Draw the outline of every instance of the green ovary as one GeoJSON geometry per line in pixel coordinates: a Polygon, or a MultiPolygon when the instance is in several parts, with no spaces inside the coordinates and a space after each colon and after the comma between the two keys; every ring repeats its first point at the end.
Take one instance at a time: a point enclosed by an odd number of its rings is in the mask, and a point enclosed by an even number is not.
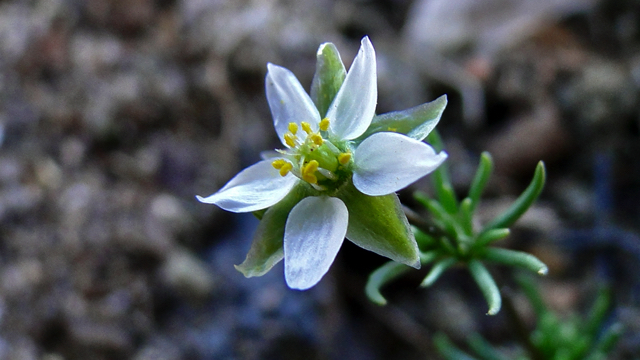
{"type": "Polygon", "coordinates": [[[284,135],[285,142],[291,149],[282,153],[289,155],[281,159],[277,159],[272,162],[273,167],[279,170],[281,176],[285,176],[290,172],[299,178],[305,181],[318,190],[326,190],[337,187],[342,181],[348,177],[348,165],[351,160],[351,153],[338,148],[335,144],[326,139],[322,135],[326,136],[329,125],[329,119],[323,119],[319,127],[321,131],[313,132],[310,124],[303,122],[299,124],[303,131],[299,131],[299,125],[291,122],[288,127],[289,132],[284,135]],[[304,136],[303,142],[300,136],[304,136]]]}
{"type": "Polygon", "coordinates": [[[314,149],[310,149],[307,155],[303,157],[308,161],[315,160],[319,162],[319,167],[334,172],[337,170],[339,163],[336,155],[328,148],[326,144],[324,144],[314,149]]]}

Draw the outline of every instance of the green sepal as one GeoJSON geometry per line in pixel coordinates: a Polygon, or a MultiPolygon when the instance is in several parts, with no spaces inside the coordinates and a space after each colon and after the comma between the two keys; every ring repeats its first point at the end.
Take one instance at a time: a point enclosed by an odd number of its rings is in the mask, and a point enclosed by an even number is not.
{"type": "Polygon", "coordinates": [[[370,301],[381,306],[386,305],[387,301],[381,293],[380,291],[381,287],[396,278],[408,272],[411,268],[403,264],[394,261],[390,261],[372,272],[369,277],[365,288],[365,292],[370,301]]]}
{"type": "Polygon", "coordinates": [[[346,75],[346,70],[339,53],[335,45],[331,43],[324,43],[318,48],[317,55],[316,71],[311,85],[310,94],[312,100],[323,118],[326,114],[330,105],[345,79],[346,75]]]}
{"type": "Polygon", "coordinates": [[[403,134],[420,141],[424,140],[435,127],[438,123],[447,104],[447,96],[443,95],[435,100],[406,110],[387,113],[375,116],[372,121],[371,124],[364,134],[360,136],[356,142],[361,141],[373,134],[379,132],[395,132],[403,134]]]}
{"type": "Polygon", "coordinates": [[[300,201],[311,194],[311,188],[305,184],[300,183],[294,187],[290,193],[282,200],[270,208],[264,213],[255,233],[251,247],[243,263],[239,265],[234,265],[236,269],[242,273],[246,277],[262,276],[266,273],[283,258],[283,245],[284,231],[287,218],[292,208],[300,201]]]}
{"type": "Polygon", "coordinates": [[[492,276],[483,264],[479,261],[474,259],[469,261],[468,265],[470,273],[476,282],[484,296],[489,306],[489,309],[486,315],[495,315],[500,311],[502,302],[501,295],[496,283],[492,276]]]}
{"type": "Polygon", "coordinates": [[[358,246],[412,267],[420,269],[418,246],[400,202],[396,194],[392,194],[381,196],[369,196],[362,193],[355,188],[350,180],[334,195],[343,201],[347,207],[349,214],[348,227],[346,237],[358,246]]]}
{"type": "Polygon", "coordinates": [[[528,187],[524,191],[509,208],[484,227],[485,231],[490,229],[499,228],[508,228],[524,214],[532,204],[536,201],[544,186],[546,177],[544,164],[541,160],[537,166],[532,180],[528,187]]]}

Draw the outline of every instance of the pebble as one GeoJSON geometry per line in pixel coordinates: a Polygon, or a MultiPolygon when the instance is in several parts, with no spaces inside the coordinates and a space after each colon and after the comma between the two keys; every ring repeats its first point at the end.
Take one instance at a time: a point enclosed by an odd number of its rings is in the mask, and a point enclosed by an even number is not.
{"type": "Polygon", "coordinates": [[[208,296],[213,292],[217,282],[214,275],[209,267],[201,260],[185,249],[175,248],[169,255],[160,270],[161,280],[168,287],[177,291],[179,295],[189,300],[198,300],[208,296]]]}

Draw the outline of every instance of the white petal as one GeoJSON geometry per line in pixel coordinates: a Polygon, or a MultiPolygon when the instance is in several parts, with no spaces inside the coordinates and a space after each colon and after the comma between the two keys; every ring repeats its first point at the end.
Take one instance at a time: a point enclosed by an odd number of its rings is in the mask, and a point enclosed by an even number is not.
{"type": "Polygon", "coordinates": [[[398,133],[387,132],[375,133],[367,138],[359,145],[354,154],[354,169],[353,182],[356,188],[365,194],[373,196],[384,195],[395,192],[405,187],[436,169],[448,157],[444,151],[437,154],[433,148],[427,144],[398,133]]]}
{"type": "Polygon", "coordinates": [[[291,121],[299,124],[304,121],[309,123],[316,127],[320,120],[320,114],[307,93],[292,72],[283,67],[268,63],[268,72],[266,78],[266,95],[272,114],[276,131],[282,143],[286,145],[284,141],[284,135],[288,130],[288,125],[291,121]]]}
{"type": "Polygon", "coordinates": [[[271,164],[273,160],[263,160],[245,169],[239,173],[217,192],[205,198],[198,196],[196,198],[203,203],[214,204],[225,210],[233,212],[250,212],[267,208],[275,204],[285,197],[297,182],[297,178],[291,173],[283,177],[279,173],[271,164]]]}
{"type": "Polygon", "coordinates": [[[305,290],[315,285],[321,279],[331,266],[338,252],[346,234],[348,222],[348,210],[344,203],[338,198],[323,196],[321,197],[308,197],[299,202],[292,210],[286,222],[284,240],[285,278],[288,286],[293,289],[305,290]]]}
{"type": "Polygon", "coordinates": [[[361,42],[361,46],[347,74],[344,82],[327,112],[327,116],[330,120],[330,131],[341,139],[353,139],[361,135],[369,126],[375,114],[377,98],[377,80],[375,51],[368,37],[364,37],[361,42]]]}

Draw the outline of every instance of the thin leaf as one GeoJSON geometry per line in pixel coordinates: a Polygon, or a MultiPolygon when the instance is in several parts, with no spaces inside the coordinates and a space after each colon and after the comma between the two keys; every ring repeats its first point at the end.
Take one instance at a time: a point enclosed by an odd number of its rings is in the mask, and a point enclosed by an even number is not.
{"type": "Polygon", "coordinates": [[[426,265],[434,261],[440,256],[440,252],[433,250],[435,251],[421,252],[420,255],[420,260],[422,265],[426,265]]]}
{"type": "Polygon", "coordinates": [[[474,260],[469,261],[468,266],[472,276],[480,288],[489,306],[489,309],[486,315],[496,315],[500,310],[502,301],[500,292],[493,278],[484,265],[479,261],[474,259],[474,260]]]}
{"type": "Polygon", "coordinates": [[[470,239],[473,235],[473,204],[471,198],[465,198],[460,205],[459,213],[460,225],[464,231],[464,232],[470,239]]]}
{"type": "Polygon", "coordinates": [[[458,250],[447,236],[441,236],[437,239],[439,239],[439,243],[446,252],[451,255],[456,255],[459,253],[458,250]]]}
{"type": "Polygon", "coordinates": [[[483,232],[476,238],[475,247],[479,249],[483,248],[492,243],[499,240],[506,238],[510,233],[510,229],[506,228],[499,228],[495,229],[491,229],[483,232]]]}
{"type": "Polygon", "coordinates": [[[439,353],[443,357],[447,360],[477,360],[477,359],[464,352],[459,349],[451,342],[447,336],[442,333],[437,333],[434,337],[434,344],[439,353]]]}
{"type": "Polygon", "coordinates": [[[432,236],[426,233],[418,228],[414,226],[411,226],[413,232],[416,240],[420,249],[428,249],[438,244],[437,240],[432,236]]]}
{"type": "Polygon", "coordinates": [[[516,280],[519,285],[532,306],[537,318],[541,319],[547,315],[549,311],[532,279],[529,275],[519,274],[516,276],[516,280]]]}
{"type": "Polygon", "coordinates": [[[391,281],[408,272],[411,268],[403,264],[394,261],[390,261],[372,272],[369,277],[365,288],[365,292],[370,301],[381,306],[386,305],[387,301],[381,293],[380,290],[384,285],[391,281]]]}
{"type": "Polygon", "coordinates": [[[606,316],[610,306],[610,290],[603,286],[599,289],[597,297],[590,311],[586,324],[586,332],[592,341],[595,338],[606,316]]]}
{"type": "Polygon", "coordinates": [[[528,253],[508,249],[491,247],[487,249],[484,255],[485,259],[510,266],[515,266],[527,269],[535,272],[541,275],[546,275],[548,272],[548,267],[536,257],[528,253]]]}
{"type": "Polygon", "coordinates": [[[485,231],[490,229],[501,228],[508,228],[524,214],[532,204],[536,201],[544,186],[545,182],[545,168],[544,164],[541,160],[537,165],[533,179],[529,186],[526,189],[506,211],[501,214],[485,226],[485,231]]]}
{"type": "Polygon", "coordinates": [[[480,161],[475,175],[470,187],[468,196],[471,200],[471,211],[475,210],[479,202],[481,196],[492,172],[493,168],[493,161],[491,155],[487,152],[483,152],[480,157],[480,161]]]}
{"type": "Polygon", "coordinates": [[[460,229],[458,223],[448,211],[443,207],[441,203],[433,199],[428,198],[424,197],[422,193],[417,193],[413,196],[419,201],[426,207],[433,216],[433,222],[439,227],[443,230],[447,232],[451,237],[457,238],[459,234],[465,233],[460,229]]]}
{"type": "Polygon", "coordinates": [[[428,274],[424,279],[420,285],[422,287],[428,287],[432,285],[443,273],[457,262],[457,259],[453,258],[447,258],[436,262],[428,274]]]}
{"type": "Polygon", "coordinates": [[[598,342],[595,347],[596,351],[601,353],[606,354],[610,352],[619,340],[624,331],[623,325],[619,323],[616,323],[611,326],[605,330],[605,331],[601,336],[598,342]]]}
{"type": "Polygon", "coordinates": [[[482,360],[508,360],[508,358],[500,353],[488,342],[478,333],[474,333],[469,336],[468,343],[471,349],[473,349],[476,354],[480,356],[482,360]]]}
{"type": "MultiPolygon", "coordinates": [[[[450,178],[447,161],[438,167],[431,175],[430,177],[438,198],[444,208],[451,214],[456,214],[458,211],[458,203],[450,178]]],[[[442,151],[443,145],[442,140],[436,129],[427,136],[428,141],[436,151],[442,151]]]]}

